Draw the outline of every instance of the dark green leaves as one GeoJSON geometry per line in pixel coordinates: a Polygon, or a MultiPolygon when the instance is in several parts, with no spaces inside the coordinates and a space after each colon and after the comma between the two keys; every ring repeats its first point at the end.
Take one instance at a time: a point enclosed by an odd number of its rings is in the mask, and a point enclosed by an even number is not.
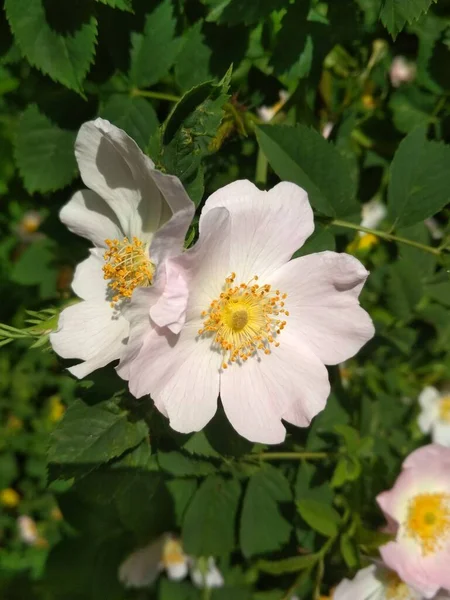
{"type": "Polygon", "coordinates": [[[135,140],[142,150],[146,150],[149,144],[151,136],[155,134],[158,127],[158,120],[154,109],[150,102],[141,97],[132,97],[126,94],[114,94],[108,99],[101,112],[101,116],[124,130],[135,140]]]}
{"type": "Polygon", "coordinates": [[[332,144],[324,139],[318,132],[300,124],[295,127],[275,126],[266,125],[258,128],[257,135],[259,143],[271,166],[280,178],[298,184],[308,192],[311,203],[317,210],[326,215],[347,217],[359,213],[359,207],[355,199],[355,187],[350,174],[350,170],[346,160],[332,144]]]}
{"type": "Polygon", "coordinates": [[[250,477],[244,500],[241,518],[240,533],[240,541],[243,554],[247,557],[280,549],[289,539],[293,527],[280,512],[281,503],[287,503],[293,500],[289,484],[280,471],[269,465],[266,466],[250,477]]]}
{"type": "Polygon", "coordinates": [[[153,85],[166,75],[173,64],[181,47],[181,39],[174,38],[175,28],[175,20],[172,13],[172,4],[170,0],[164,0],[147,16],[143,33],[132,33],[132,41],[130,79],[135,86],[143,88],[153,85]]]}
{"type": "Polygon", "coordinates": [[[204,37],[202,31],[202,23],[198,22],[188,31],[184,35],[182,48],[175,66],[175,74],[176,80],[181,89],[186,91],[203,82],[211,79],[209,67],[209,63],[212,52],[205,43],[204,37]]]}
{"type": "Polygon", "coordinates": [[[223,107],[228,98],[227,92],[231,73],[230,71],[219,84],[208,82],[198,86],[187,92],[175,107],[165,125],[163,133],[163,146],[160,161],[167,171],[178,176],[186,187],[193,201],[199,204],[203,193],[203,174],[202,159],[219,148],[218,132],[223,116],[223,107]]]}
{"type": "Polygon", "coordinates": [[[128,421],[126,412],[117,407],[113,402],[107,401],[91,407],[77,400],[67,411],[63,419],[54,432],[52,443],[49,452],[49,461],[61,464],[75,464],[104,463],[122,454],[127,450],[136,446],[143,440],[148,433],[147,427],[141,422],[134,424],[128,421]]]}
{"type": "Polygon", "coordinates": [[[223,478],[218,476],[210,476],[200,486],[186,512],[182,532],[184,546],[187,552],[195,556],[207,556],[212,555],[219,556],[231,552],[235,546],[234,532],[236,515],[241,491],[240,485],[236,480],[223,478]]]}
{"type": "Polygon", "coordinates": [[[66,33],[58,33],[48,22],[43,0],[8,0],[4,3],[8,20],[21,50],[31,64],[36,67],[56,81],[77,92],[81,92],[84,79],[94,58],[97,33],[97,20],[92,14],[78,23],[71,23],[72,28],[75,24],[74,32],[66,33]]]}
{"type": "Polygon", "coordinates": [[[303,519],[311,528],[325,536],[329,537],[333,537],[337,535],[340,522],[340,517],[336,510],[329,505],[309,498],[306,498],[301,500],[297,501],[297,507],[300,514],[303,519]]]}
{"type": "Polygon", "coordinates": [[[43,193],[62,188],[69,184],[75,176],[77,169],[74,152],[75,133],[61,129],[50,121],[35,105],[30,105],[22,115],[20,119],[15,142],[15,157],[25,186],[29,193],[39,192],[43,193]]]}
{"type": "Polygon", "coordinates": [[[381,20],[391,35],[395,39],[397,35],[403,28],[407,22],[410,23],[418,19],[430,6],[435,0],[383,0],[383,3],[380,15],[381,20]]]}
{"type": "Polygon", "coordinates": [[[412,225],[435,214],[450,201],[450,148],[442,143],[426,140],[426,128],[418,128],[409,134],[401,143],[394,157],[391,167],[391,176],[389,184],[388,203],[396,227],[412,225]]]}

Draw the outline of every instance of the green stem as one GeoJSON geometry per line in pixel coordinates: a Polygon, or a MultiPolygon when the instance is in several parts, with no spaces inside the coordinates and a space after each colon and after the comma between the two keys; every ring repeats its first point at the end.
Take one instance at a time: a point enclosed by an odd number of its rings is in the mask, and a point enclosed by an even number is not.
{"type": "Polygon", "coordinates": [[[205,586],[203,589],[202,598],[202,600],[210,600],[211,596],[211,588],[205,586]]]}
{"type": "Polygon", "coordinates": [[[134,87],[130,92],[130,96],[134,97],[138,96],[143,97],[155,99],[164,100],[171,102],[178,102],[181,98],[177,96],[170,94],[162,92],[153,91],[145,90],[141,90],[134,87]]]}
{"type": "Polygon", "coordinates": [[[255,178],[255,183],[264,186],[266,185],[267,181],[268,165],[268,161],[266,157],[262,151],[259,147],[257,155],[256,171],[255,178]]]}
{"type": "Polygon", "coordinates": [[[361,225],[334,218],[330,223],[333,225],[347,228],[372,234],[388,241],[393,241],[402,243],[432,254],[436,256],[441,255],[441,249],[432,247],[415,241],[410,239],[406,238],[382,231],[361,226],[361,225]]]}
{"type": "Polygon", "coordinates": [[[328,458],[329,454],[325,452],[265,452],[252,455],[248,455],[247,458],[253,458],[266,461],[287,460],[301,460],[305,459],[314,460],[319,460],[328,458]]]}

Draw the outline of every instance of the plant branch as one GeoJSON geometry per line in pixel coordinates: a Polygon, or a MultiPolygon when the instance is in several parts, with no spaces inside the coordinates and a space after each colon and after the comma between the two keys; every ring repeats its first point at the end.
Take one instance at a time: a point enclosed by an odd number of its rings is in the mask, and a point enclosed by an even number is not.
{"type": "Polygon", "coordinates": [[[305,459],[314,460],[320,460],[328,458],[329,454],[325,452],[263,452],[257,454],[249,455],[245,458],[253,458],[266,461],[289,460],[301,460],[305,459]]]}
{"type": "Polygon", "coordinates": [[[338,219],[334,219],[329,222],[333,225],[347,228],[372,234],[385,240],[402,243],[432,254],[436,256],[440,256],[442,252],[442,248],[435,248],[410,239],[399,236],[379,230],[367,228],[360,225],[343,220],[338,219]]]}
{"type": "Polygon", "coordinates": [[[161,92],[146,90],[141,90],[137,88],[133,88],[130,92],[130,96],[134,97],[138,96],[143,97],[155,99],[164,100],[171,102],[178,102],[181,98],[172,94],[161,92]]]}

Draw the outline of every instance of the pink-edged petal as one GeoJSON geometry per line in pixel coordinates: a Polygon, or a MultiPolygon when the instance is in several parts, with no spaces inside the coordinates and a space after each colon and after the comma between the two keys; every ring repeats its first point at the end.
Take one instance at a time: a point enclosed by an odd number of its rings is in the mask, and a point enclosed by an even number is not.
{"type": "Polygon", "coordinates": [[[102,197],[116,214],[126,236],[135,236],[146,241],[159,228],[163,199],[151,176],[154,166],[153,162],[145,156],[134,141],[124,132],[101,118],[82,124],[75,145],[75,152],[81,175],[85,185],[102,197]]]}
{"type": "Polygon", "coordinates": [[[156,302],[150,309],[150,317],[157,326],[162,327],[167,327],[173,333],[178,334],[185,323],[189,291],[186,279],[176,264],[168,262],[165,266],[165,285],[164,290],[156,302]]]}
{"type": "Polygon", "coordinates": [[[101,301],[108,300],[108,283],[104,278],[103,267],[105,263],[103,257],[103,250],[95,249],[91,249],[89,257],[77,265],[72,284],[72,288],[76,295],[84,300],[97,300],[101,301]]]}
{"type": "Polygon", "coordinates": [[[186,324],[178,336],[166,330],[156,329],[148,333],[138,355],[131,363],[129,369],[129,384],[131,393],[137,397],[150,393],[158,409],[169,417],[171,427],[175,430],[184,433],[201,430],[216,413],[219,388],[219,371],[221,355],[211,350],[211,341],[207,338],[197,336],[201,321],[186,324]]]}
{"type": "Polygon", "coordinates": [[[249,280],[256,274],[262,279],[289,260],[295,251],[300,248],[314,230],[313,215],[306,192],[294,184],[287,182],[282,182],[267,192],[261,191],[247,180],[234,182],[222,188],[209,197],[203,209],[200,224],[200,233],[204,226],[203,220],[210,210],[219,207],[224,207],[229,210],[231,217],[231,251],[230,262],[232,268],[243,281],[249,280]]]}
{"type": "Polygon", "coordinates": [[[374,334],[374,327],[370,316],[359,306],[358,296],[367,277],[368,273],[361,263],[350,255],[331,252],[322,252],[295,259],[284,265],[269,279],[270,283],[288,295],[286,305],[290,313],[286,329],[294,333],[326,364],[337,364],[353,356],[374,334]]]}
{"type": "MultiPolygon", "coordinates": [[[[424,558],[421,554],[416,552],[410,547],[405,544],[394,542],[390,542],[380,548],[380,553],[386,565],[397,573],[404,582],[421,592],[425,598],[433,598],[440,588],[445,586],[436,579],[435,567],[431,567],[430,558],[424,558]]],[[[446,565],[447,574],[446,578],[450,589],[450,574],[446,565]]]]}
{"type": "Polygon", "coordinates": [[[280,346],[273,349],[269,356],[262,353],[249,359],[241,365],[233,364],[221,373],[220,393],[225,412],[230,422],[239,434],[251,441],[272,444],[281,443],[285,437],[285,429],[280,420],[284,419],[301,426],[307,426],[315,415],[324,408],[330,390],[327,370],[317,357],[299,341],[283,332],[280,338],[280,346]]]}
{"type": "MultiPolygon", "coordinates": [[[[411,453],[406,459],[403,464],[403,468],[420,469],[425,473],[430,472],[430,465],[432,465],[434,469],[438,469],[442,471],[448,470],[450,474],[450,449],[438,444],[429,444],[418,449],[411,453]]],[[[450,484],[450,477],[449,479],[449,486],[450,484]]]]}
{"type": "Polygon", "coordinates": [[[123,238],[124,236],[115,213],[99,195],[90,190],[82,190],[75,193],[69,202],[60,210],[60,219],[68,228],[72,232],[88,239],[96,246],[102,248],[106,247],[105,239],[123,238]]]}
{"type": "Polygon", "coordinates": [[[68,369],[70,372],[80,379],[95,370],[102,367],[119,358],[123,351],[129,328],[128,322],[119,314],[113,311],[108,302],[104,301],[82,301],[63,310],[59,319],[58,330],[50,335],[50,341],[55,352],[64,358],[77,358],[85,361],[68,369]]]}

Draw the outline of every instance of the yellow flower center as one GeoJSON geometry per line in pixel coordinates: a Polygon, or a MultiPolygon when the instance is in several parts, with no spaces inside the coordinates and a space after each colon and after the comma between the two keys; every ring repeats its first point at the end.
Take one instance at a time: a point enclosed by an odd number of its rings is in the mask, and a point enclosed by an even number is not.
{"type": "Polygon", "coordinates": [[[113,294],[111,305],[113,307],[121,300],[131,297],[133,292],[136,287],[147,287],[151,285],[155,269],[149,258],[145,245],[142,241],[135,237],[130,241],[126,236],[122,241],[116,239],[112,240],[108,239],[105,242],[109,249],[104,254],[105,265],[103,267],[104,279],[110,280],[108,284],[113,294]]]}
{"type": "Polygon", "coordinates": [[[386,585],[385,596],[386,600],[415,600],[417,597],[405,583],[400,579],[396,573],[391,572],[386,575],[386,585]]]}
{"type": "Polygon", "coordinates": [[[415,496],[411,501],[409,506],[407,518],[405,525],[407,534],[412,537],[421,545],[423,554],[427,554],[434,553],[439,550],[442,544],[450,536],[450,495],[442,493],[428,493],[415,496]]]}
{"type": "Polygon", "coordinates": [[[184,554],[181,544],[178,540],[174,539],[168,539],[165,543],[163,548],[161,561],[165,568],[166,568],[180,564],[184,564],[186,561],[186,557],[184,554]]]}
{"type": "Polygon", "coordinates": [[[224,290],[217,299],[212,301],[208,310],[201,312],[204,319],[203,328],[198,331],[198,335],[214,334],[214,343],[228,358],[224,360],[222,367],[227,368],[228,364],[241,360],[245,361],[259,350],[266,354],[270,353],[270,345],[279,346],[279,342],[274,339],[284,328],[287,322],[281,318],[290,314],[284,307],[287,294],[283,294],[278,290],[273,291],[270,285],[257,285],[258,275],[254,276],[250,282],[235,285],[236,274],[232,273],[225,281],[224,290]]]}
{"type": "Polygon", "coordinates": [[[450,423],[450,396],[445,396],[440,400],[439,411],[440,420],[450,423]]]}

